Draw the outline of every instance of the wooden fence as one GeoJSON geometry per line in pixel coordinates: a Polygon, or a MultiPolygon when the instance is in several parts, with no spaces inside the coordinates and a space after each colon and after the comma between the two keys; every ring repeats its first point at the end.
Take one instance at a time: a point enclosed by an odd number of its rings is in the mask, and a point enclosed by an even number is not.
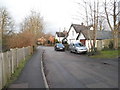
{"type": "Polygon", "coordinates": [[[13,74],[15,70],[18,66],[21,60],[25,60],[25,58],[33,53],[33,47],[32,47],[28,46],[30,47],[26,47],[20,48],[12,49],[9,51],[2,53],[0,53],[0,90],[2,89],[10,78],[12,74],[13,74]]]}

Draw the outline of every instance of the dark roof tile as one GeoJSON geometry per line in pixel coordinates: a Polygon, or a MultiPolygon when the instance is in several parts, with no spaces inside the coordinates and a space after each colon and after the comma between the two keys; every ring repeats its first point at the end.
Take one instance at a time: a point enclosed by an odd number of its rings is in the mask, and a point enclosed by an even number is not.
{"type": "Polygon", "coordinates": [[[65,37],[65,34],[62,32],[56,32],[57,36],[60,37],[65,37]]]}
{"type": "MultiPolygon", "coordinates": [[[[112,32],[110,31],[99,31],[99,29],[96,33],[96,38],[97,40],[108,39],[112,39],[112,32]]],[[[83,30],[80,32],[82,32],[86,39],[93,39],[94,38],[94,34],[93,30],[83,30]]],[[[80,34],[79,33],[79,35],[80,35],[80,34]]]]}

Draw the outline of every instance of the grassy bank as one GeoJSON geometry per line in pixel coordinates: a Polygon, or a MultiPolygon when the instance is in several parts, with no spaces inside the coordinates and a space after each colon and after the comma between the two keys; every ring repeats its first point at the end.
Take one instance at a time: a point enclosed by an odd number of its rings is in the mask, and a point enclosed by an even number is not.
{"type": "Polygon", "coordinates": [[[32,55],[28,55],[30,56],[27,56],[25,60],[21,60],[20,65],[19,63],[18,69],[17,67],[15,71],[11,76],[11,77],[8,81],[4,88],[2,89],[4,90],[4,89],[9,87],[19,76],[24,67],[29,59],[30,59],[32,55]]]}
{"type": "Polygon", "coordinates": [[[99,53],[95,55],[89,57],[96,58],[109,58],[107,59],[111,58],[115,58],[120,57],[119,53],[120,55],[120,50],[101,50],[103,51],[99,51],[99,53]]]}

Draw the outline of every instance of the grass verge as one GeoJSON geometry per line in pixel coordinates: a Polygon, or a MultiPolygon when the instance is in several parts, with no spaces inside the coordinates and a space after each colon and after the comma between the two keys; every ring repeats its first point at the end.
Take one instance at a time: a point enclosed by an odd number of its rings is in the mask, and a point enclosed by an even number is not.
{"type": "Polygon", "coordinates": [[[120,50],[101,50],[103,51],[99,51],[99,53],[95,55],[89,57],[96,58],[108,58],[108,59],[112,58],[116,58],[120,57],[119,53],[120,55],[120,50]]]}
{"type": "Polygon", "coordinates": [[[11,76],[7,83],[3,89],[4,90],[4,89],[9,87],[19,76],[24,67],[29,59],[30,59],[32,55],[28,55],[30,56],[27,56],[25,60],[21,60],[21,61],[18,66],[19,67],[15,69],[15,71],[11,76]]]}

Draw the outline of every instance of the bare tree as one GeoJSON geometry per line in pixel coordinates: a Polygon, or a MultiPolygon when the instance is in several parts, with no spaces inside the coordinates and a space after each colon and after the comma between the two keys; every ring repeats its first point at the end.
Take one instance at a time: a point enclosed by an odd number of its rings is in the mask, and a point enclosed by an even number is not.
{"type": "Polygon", "coordinates": [[[8,45],[7,46],[7,42],[8,36],[14,32],[14,22],[11,17],[9,13],[6,8],[0,8],[0,33],[2,45],[2,49],[6,49],[8,45]]]}
{"type": "Polygon", "coordinates": [[[2,35],[7,35],[13,32],[14,28],[14,22],[6,9],[7,8],[0,8],[0,32],[2,32],[2,35]]]}
{"type": "Polygon", "coordinates": [[[43,22],[42,18],[39,13],[35,12],[36,11],[31,11],[31,15],[29,17],[25,18],[25,22],[24,20],[23,25],[22,27],[23,31],[27,31],[26,30],[30,32],[35,35],[36,38],[40,37],[42,35],[43,31],[43,22]]]}
{"type": "MultiPolygon", "coordinates": [[[[88,26],[92,26],[93,27],[93,39],[91,36],[90,33],[89,29],[88,32],[87,32],[89,36],[88,35],[90,42],[90,44],[88,46],[90,50],[91,47],[91,51],[93,51],[94,53],[95,49],[96,39],[96,34],[98,27],[99,23],[98,25],[99,16],[100,18],[99,14],[100,16],[99,7],[99,0],[92,2],[88,1],[90,2],[83,0],[83,4],[82,5],[85,11],[85,16],[86,20],[84,21],[86,21],[86,25],[88,26]],[[92,43],[92,38],[93,40],[93,41],[92,43]]],[[[80,4],[79,2],[78,4],[80,4]]]]}
{"type": "Polygon", "coordinates": [[[118,29],[119,25],[117,20],[118,14],[119,16],[120,11],[117,10],[117,3],[118,5],[117,0],[113,0],[108,3],[107,2],[106,0],[105,0],[104,5],[105,12],[108,24],[112,32],[113,38],[114,44],[113,42],[114,46],[114,49],[117,49],[118,47],[118,29]],[[112,12],[108,12],[108,9],[110,8],[112,12]],[[108,8],[108,6],[109,6],[109,7],[108,8]],[[113,23],[113,24],[112,25],[112,23],[113,23]]]}

